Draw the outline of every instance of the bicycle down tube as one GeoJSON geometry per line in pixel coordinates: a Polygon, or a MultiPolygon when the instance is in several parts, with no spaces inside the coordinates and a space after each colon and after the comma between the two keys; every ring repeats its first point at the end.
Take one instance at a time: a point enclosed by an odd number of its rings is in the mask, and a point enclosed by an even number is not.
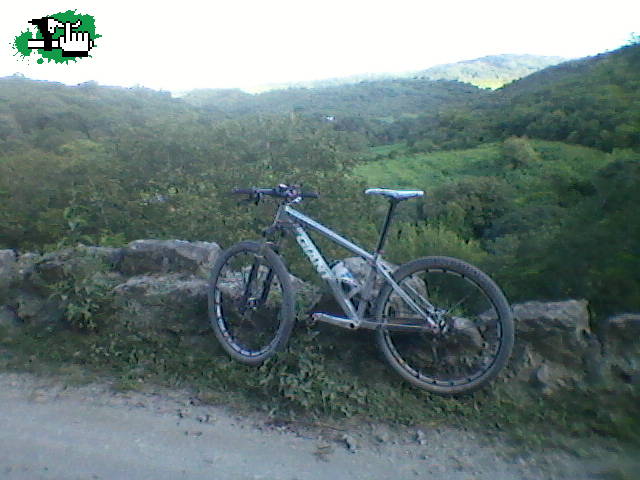
{"type": "Polygon", "coordinates": [[[421,297],[428,311],[423,310],[394,280],[383,263],[378,252],[371,254],[352,242],[348,240],[316,221],[289,206],[285,205],[278,214],[279,218],[284,213],[295,220],[293,227],[296,240],[305,254],[321,277],[328,282],[337,301],[351,322],[350,327],[355,329],[366,323],[368,327],[372,327],[371,322],[366,322],[362,317],[363,309],[357,311],[350,299],[346,296],[339,281],[333,273],[327,262],[302,226],[308,227],[362,258],[375,268],[370,270],[364,284],[363,296],[367,301],[375,283],[371,277],[375,273],[380,274],[393,289],[421,318],[425,320],[431,328],[437,329],[438,325],[430,316],[436,310],[427,299],[421,297]]]}

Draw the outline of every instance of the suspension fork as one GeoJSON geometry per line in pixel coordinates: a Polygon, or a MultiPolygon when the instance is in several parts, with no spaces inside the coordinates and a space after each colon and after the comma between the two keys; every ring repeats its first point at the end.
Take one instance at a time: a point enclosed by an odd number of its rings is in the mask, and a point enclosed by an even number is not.
{"type": "Polygon", "coordinates": [[[252,298],[252,287],[256,282],[260,268],[263,264],[261,260],[263,256],[257,256],[253,261],[249,274],[248,280],[245,286],[243,294],[240,300],[240,304],[239,309],[241,313],[252,307],[260,307],[265,303],[270,291],[271,285],[274,275],[274,270],[270,267],[263,281],[260,297],[258,299],[252,298]]]}
{"type": "Polygon", "coordinates": [[[280,221],[281,209],[279,209],[271,226],[265,229],[262,233],[265,240],[259,253],[254,260],[249,274],[249,278],[241,299],[241,312],[251,307],[260,307],[265,303],[269,295],[274,275],[274,270],[270,267],[263,283],[262,290],[260,298],[249,303],[251,295],[251,287],[253,283],[258,275],[260,267],[262,264],[261,259],[264,257],[263,248],[271,248],[274,252],[278,253],[280,247],[282,242],[282,234],[277,238],[275,242],[266,240],[275,234],[282,232],[280,221]]]}

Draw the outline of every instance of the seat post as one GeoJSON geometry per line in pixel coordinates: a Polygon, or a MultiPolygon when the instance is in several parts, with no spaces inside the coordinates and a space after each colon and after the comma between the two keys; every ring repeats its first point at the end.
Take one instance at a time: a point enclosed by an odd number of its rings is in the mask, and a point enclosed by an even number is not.
{"type": "Polygon", "coordinates": [[[396,207],[399,202],[399,200],[391,198],[389,207],[382,229],[376,250],[377,253],[382,253],[384,245],[385,244],[388,231],[391,221],[394,212],[396,207]]]}

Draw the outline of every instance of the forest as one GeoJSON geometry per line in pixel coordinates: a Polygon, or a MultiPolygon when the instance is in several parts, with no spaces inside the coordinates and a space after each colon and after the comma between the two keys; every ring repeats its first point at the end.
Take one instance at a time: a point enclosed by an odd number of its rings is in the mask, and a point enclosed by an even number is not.
{"type": "MultiPolygon", "coordinates": [[[[460,81],[417,78],[383,79],[323,88],[294,88],[251,94],[236,90],[201,90],[174,99],[169,93],[140,88],[105,87],[91,81],[73,87],[14,76],[0,79],[0,247],[28,251],[46,251],[77,243],[114,246],[144,237],[215,241],[226,247],[238,239],[256,238],[271,206],[240,205],[229,193],[232,188],[293,183],[321,193],[321,199],[305,202],[304,210],[348,236],[373,247],[385,202],[361,194],[365,187],[404,187],[425,189],[425,201],[403,204],[388,253],[395,263],[430,254],[455,255],[485,268],[500,282],[510,300],[587,298],[597,319],[616,312],[640,311],[640,190],[640,45],[635,43],[612,52],[548,67],[491,92],[460,81]]],[[[326,248],[331,257],[341,252],[326,248]]]]}

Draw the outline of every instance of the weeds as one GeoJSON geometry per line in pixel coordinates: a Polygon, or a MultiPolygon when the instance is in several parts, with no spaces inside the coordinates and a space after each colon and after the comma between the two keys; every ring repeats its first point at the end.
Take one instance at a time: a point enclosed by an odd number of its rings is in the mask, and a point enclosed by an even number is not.
{"type": "Polygon", "coordinates": [[[64,315],[69,324],[80,330],[87,331],[96,331],[100,326],[100,320],[106,318],[110,312],[113,295],[112,289],[115,285],[113,278],[107,274],[108,266],[100,259],[89,256],[79,258],[78,262],[66,263],[62,266],[63,278],[57,282],[49,286],[50,297],[59,300],[64,307],[64,315]]]}
{"type": "Polygon", "coordinates": [[[372,355],[373,347],[364,340],[353,342],[351,338],[333,338],[300,328],[293,334],[289,347],[259,368],[247,367],[231,360],[221,351],[211,334],[195,345],[180,336],[146,336],[137,332],[105,328],[89,333],[59,328],[46,330],[29,327],[17,335],[0,339],[0,368],[40,373],[72,371],[77,378],[79,368],[88,371],[87,379],[111,377],[117,390],[136,390],[149,383],[191,389],[202,401],[247,409],[260,409],[285,420],[312,419],[338,419],[346,417],[411,426],[429,427],[443,425],[476,429],[498,438],[506,435],[511,438],[514,451],[531,448],[572,450],[568,438],[591,438],[614,445],[618,441],[639,445],[640,396],[638,390],[629,390],[622,399],[612,396],[603,402],[603,395],[575,391],[553,398],[515,396],[508,382],[495,382],[491,388],[461,398],[448,398],[431,395],[413,388],[396,377],[372,355]]]}

